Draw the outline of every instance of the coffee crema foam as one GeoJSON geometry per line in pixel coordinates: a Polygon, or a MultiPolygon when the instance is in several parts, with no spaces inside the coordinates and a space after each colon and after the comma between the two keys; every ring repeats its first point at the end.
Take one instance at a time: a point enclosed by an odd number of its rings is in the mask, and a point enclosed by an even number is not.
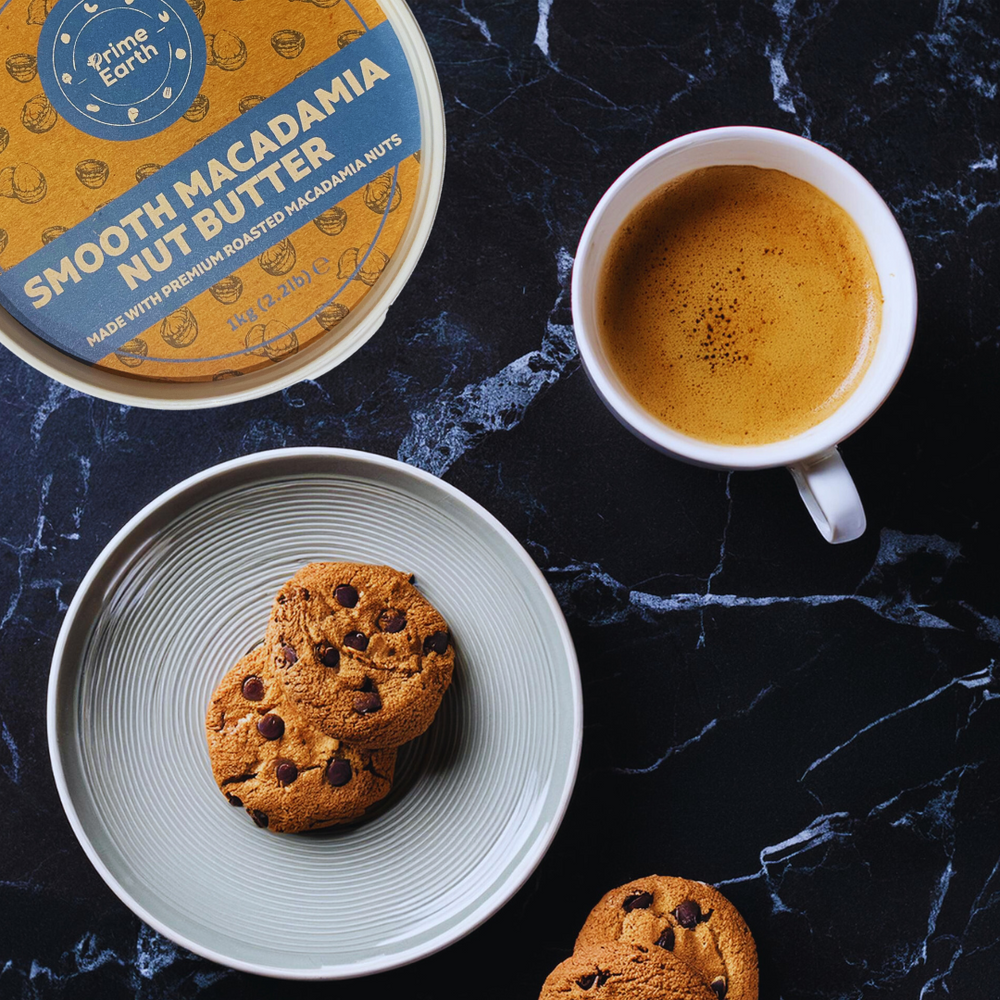
{"type": "Polygon", "coordinates": [[[685,174],[664,186],[633,211],[611,241],[597,289],[598,323],[606,353],[626,389],[642,407],[671,428],[706,442],[728,445],[758,445],[786,439],[813,427],[834,412],[860,383],[873,356],[881,322],[882,296],[877,273],[865,240],[845,211],[812,185],[780,171],[747,166],[715,166],[685,174]]]}

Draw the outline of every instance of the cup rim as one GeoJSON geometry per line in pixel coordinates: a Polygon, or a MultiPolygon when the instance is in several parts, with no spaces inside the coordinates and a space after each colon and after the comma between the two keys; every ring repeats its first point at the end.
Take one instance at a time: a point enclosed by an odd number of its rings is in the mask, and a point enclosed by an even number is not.
{"type": "MultiPolygon", "coordinates": [[[[756,126],[724,126],[684,134],[653,149],[627,168],[605,192],[587,221],[575,255],[571,286],[571,302],[575,333],[584,370],[600,398],[622,424],[650,446],[689,463],[719,469],[759,469],[793,465],[830,450],[861,427],[880,407],[896,384],[908,360],[915,334],[917,295],[915,272],[905,238],[891,210],[867,179],[841,156],[807,138],[775,129],[756,126]],[[878,267],[884,302],[888,300],[887,287],[891,288],[896,320],[887,332],[885,315],[879,337],[888,332],[891,336],[876,349],[881,352],[877,383],[870,368],[849,398],[823,421],[792,437],[760,445],[721,445],[703,441],[669,427],[651,414],[607,372],[608,365],[596,348],[597,331],[586,326],[587,296],[594,294],[594,282],[586,281],[584,264],[591,264],[595,234],[612,204],[625,196],[633,182],[652,165],[688,148],[706,143],[733,144],[745,141],[767,142],[819,162],[846,179],[864,202],[869,217],[863,223],[849,206],[841,205],[862,234],[878,225],[895,263],[891,285],[887,286],[887,275],[878,267]]],[[[715,162],[720,165],[747,161],[724,153],[715,162]]],[[[626,202],[626,214],[636,208],[647,195],[639,195],[626,202]]],[[[661,184],[687,171],[666,172],[661,184]]],[[[796,175],[794,163],[786,172],[796,175]]]]}

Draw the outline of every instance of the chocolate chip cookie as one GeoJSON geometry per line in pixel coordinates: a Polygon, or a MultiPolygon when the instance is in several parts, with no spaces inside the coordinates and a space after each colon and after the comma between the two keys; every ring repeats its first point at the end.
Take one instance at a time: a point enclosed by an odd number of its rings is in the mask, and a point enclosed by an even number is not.
{"type": "Polygon", "coordinates": [[[266,647],[287,702],[309,723],[327,735],[358,747],[377,748],[395,747],[423,733],[431,723],[453,675],[454,650],[445,620],[412,584],[412,577],[389,567],[350,563],[312,563],[300,570],[276,595],[266,636],[266,647]]]}
{"type": "Polygon", "coordinates": [[[284,700],[264,645],[244,656],[225,676],[214,693],[205,721],[213,775],[231,805],[244,808],[257,825],[278,832],[299,832],[346,822],[360,816],[370,805],[384,797],[391,787],[396,755],[393,749],[372,751],[353,748],[310,727],[284,700]]]}
{"type": "Polygon", "coordinates": [[[624,942],[615,942],[595,945],[580,949],[553,970],[547,978],[540,993],[539,1000],[647,1000],[717,1000],[716,995],[693,968],[665,951],[655,954],[624,942]]]}
{"type": "Polygon", "coordinates": [[[654,875],[634,881],[610,891],[596,905],[587,919],[576,941],[576,950],[581,952],[601,943],[619,941],[648,949],[651,955],[669,953],[693,967],[710,986],[719,1000],[758,1000],[758,969],[755,943],[742,917],[732,904],[714,888],[698,881],[654,875]]]}

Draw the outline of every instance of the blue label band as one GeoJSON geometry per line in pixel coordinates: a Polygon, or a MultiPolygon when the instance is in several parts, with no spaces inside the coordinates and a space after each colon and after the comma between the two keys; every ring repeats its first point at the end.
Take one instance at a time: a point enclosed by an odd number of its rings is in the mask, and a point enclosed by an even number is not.
{"type": "Polygon", "coordinates": [[[419,105],[406,59],[389,22],[379,25],[127,192],[0,276],[0,302],[18,319],[52,345],[84,361],[96,363],[142,331],[159,322],[217,282],[278,245],[292,233],[421,148],[419,105]]]}
{"type": "Polygon", "coordinates": [[[75,4],[64,0],[43,23],[38,45],[38,69],[44,90],[55,110],[76,128],[97,138],[124,141],[148,138],[174,123],[190,107],[203,82],[207,60],[205,38],[196,16],[185,0],[79,0],[75,4]]]}

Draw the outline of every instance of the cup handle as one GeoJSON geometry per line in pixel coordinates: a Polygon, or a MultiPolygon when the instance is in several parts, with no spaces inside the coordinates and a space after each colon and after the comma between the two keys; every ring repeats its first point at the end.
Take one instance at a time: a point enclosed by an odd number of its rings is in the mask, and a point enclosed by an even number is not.
{"type": "Polygon", "coordinates": [[[835,544],[851,541],[861,536],[866,526],[866,517],[857,489],[837,448],[833,447],[827,451],[788,467],[806,507],[826,541],[835,544]]]}

